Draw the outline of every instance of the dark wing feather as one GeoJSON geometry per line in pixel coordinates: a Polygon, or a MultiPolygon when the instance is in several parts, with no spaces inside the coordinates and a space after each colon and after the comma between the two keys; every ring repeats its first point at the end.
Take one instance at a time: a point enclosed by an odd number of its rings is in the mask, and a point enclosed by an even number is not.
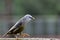
{"type": "Polygon", "coordinates": [[[12,34],[16,31],[22,26],[22,22],[20,22],[14,27],[16,28],[14,28],[8,32],[8,34],[12,34]]]}
{"type": "Polygon", "coordinates": [[[15,29],[20,27],[22,24],[22,22],[20,22],[14,26],[6,33],[1,37],[5,37],[4,36],[11,33],[12,34],[15,29]]]}

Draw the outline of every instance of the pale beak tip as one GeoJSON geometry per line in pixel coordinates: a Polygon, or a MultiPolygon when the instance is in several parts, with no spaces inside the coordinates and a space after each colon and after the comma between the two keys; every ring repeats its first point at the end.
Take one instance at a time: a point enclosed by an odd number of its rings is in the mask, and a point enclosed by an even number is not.
{"type": "Polygon", "coordinates": [[[35,20],[34,16],[33,19],[34,20],[35,20]]]}

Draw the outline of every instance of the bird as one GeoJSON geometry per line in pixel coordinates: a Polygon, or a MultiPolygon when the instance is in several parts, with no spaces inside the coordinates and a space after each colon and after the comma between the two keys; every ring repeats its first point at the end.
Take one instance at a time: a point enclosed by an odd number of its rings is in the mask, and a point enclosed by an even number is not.
{"type": "Polygon", "coordinates": [[[15,25],[14,25],[9,29],[7,33],[5,33],[2,37],[6,36],[8,34],[18,34],[18,32],[21,36],[21,34],[24,29],[25,24],[29,23],[30,21],[36,19],[29,14],[27,14],[24,16],[15,23],[15,25]]]}

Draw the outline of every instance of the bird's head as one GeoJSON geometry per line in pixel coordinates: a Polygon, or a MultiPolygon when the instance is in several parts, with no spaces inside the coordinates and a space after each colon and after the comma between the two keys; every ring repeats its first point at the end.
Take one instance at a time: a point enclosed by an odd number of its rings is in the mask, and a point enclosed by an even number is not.
{"type": "Polygon", "coordinates": [[[24,16],[25,23],[26,22],[30,22],[30,21],[35,19],[35,18],[28,14],[24,16]]]}

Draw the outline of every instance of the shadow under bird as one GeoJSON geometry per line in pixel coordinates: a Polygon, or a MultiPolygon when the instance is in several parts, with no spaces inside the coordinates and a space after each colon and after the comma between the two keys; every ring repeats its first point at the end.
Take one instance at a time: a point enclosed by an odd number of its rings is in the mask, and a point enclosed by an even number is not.
{"type": "Polygon", "coordinates": [[[35,18],[28,14],[26,15],[17,21],[15,25],[11,27],[9,31],[2,36],[3,37],[4,37],[8,34],[15,34],[19,33],[21,36],[21,33],[24,29],[24,25],[26,24],[32,20],[36,19],[35,18]]]}

